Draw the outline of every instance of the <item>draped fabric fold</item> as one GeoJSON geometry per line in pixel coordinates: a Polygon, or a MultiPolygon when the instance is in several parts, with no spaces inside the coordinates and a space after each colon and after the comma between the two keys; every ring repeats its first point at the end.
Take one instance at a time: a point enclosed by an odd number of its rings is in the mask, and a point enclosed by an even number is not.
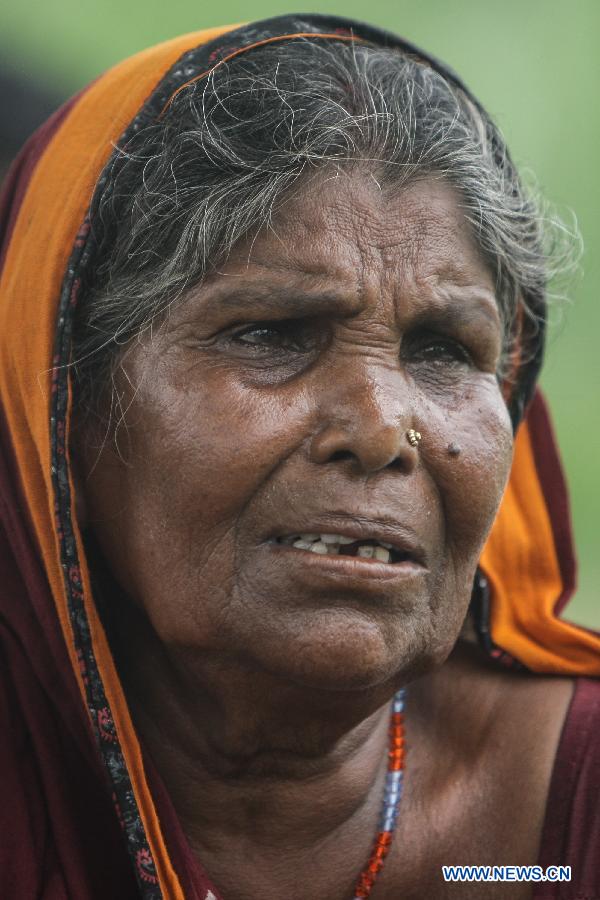
{"type": "MultiPolygon", "coordinates": [[[[159,114],[173,93],[227,56],[266,40],[305,33],[414,48],[378,30],[330,17],[284,17],[246,27],[215,29],[186,35],[140,53],[115,67],[70,101],[37,132],[14,165],[5,185],[0,212],[0,668],[2,672],[0,703],[11,728],[0,744],[2,771],[13,773],[14,800],[2,805],[18,812],[2,831],[7,836],[0,849],[0,876],[17,885],[31,859],[39,860],[26,875],[31,894],[39,896],[45,868],[60,871],[62,882],[43,896],[97,897],[98,878],[106,877],[103,896],[125,896],[123,887],[135,876],[141,896],[183,898],[181,883],[168,849],[141,750],[93,598],[82,538],[76,520],[69,460],[71,387],[69,377],[70,334],[82,269],[92,250],[88,215],[107,163],[132,127],[159,114]],[[77,816],[94,819],[85,835],[72,832],[77,816]],[[117,862],[123,832],[132,867],[117,862]],[[115,858],[111,872],[101,875],[107,852],[115,858]],[[47,834],[50,820],[56,834],[51,845],[47,834]]],[[[518,433],[510,483],[480,564],[490,583],[492,655],[516,660],[534,672],[600,676],[600,637],[559,618],[574,588],[575,568],[566,491],[545,405],[537,392],[518,433]]]]}

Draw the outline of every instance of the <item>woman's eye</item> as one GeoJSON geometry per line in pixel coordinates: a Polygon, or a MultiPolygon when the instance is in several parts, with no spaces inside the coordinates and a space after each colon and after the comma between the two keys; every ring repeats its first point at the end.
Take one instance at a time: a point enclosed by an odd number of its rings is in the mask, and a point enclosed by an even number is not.
{"type": "Polygon", "coordinates": [[[412,350],[411,355],[412,360],[430,362],[436,364],[469,364],[471,361],[471,356],[465,347],[458,342],[451,339],[439,338],[432,338],[418,343],[412,350]]]}
{"type": "Polygon", "coordinates": [[[305,322],[297,320],[287,320],[282,322],[255,323],[240,330],[231,335],[231,340],[239,346],[246,348],[252,352],[264,353],[270,351],[300,353],[312,352],[321,342],[319,332],[316,323],[305,322]]]}

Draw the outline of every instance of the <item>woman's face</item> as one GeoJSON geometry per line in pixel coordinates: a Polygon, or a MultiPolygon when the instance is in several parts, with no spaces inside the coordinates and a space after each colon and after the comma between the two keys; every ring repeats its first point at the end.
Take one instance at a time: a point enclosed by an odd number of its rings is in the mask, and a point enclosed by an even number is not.
{"type": "Polygon", "coordinates": [[[398,192],[382,191],[374,178],[354,175],[316,181],[283,208],[271,230],[236,251],[224,268],[174,308],[162,328],[131,346],[119,377],[124,414],[117,438],[125,459],[108,443],[98,456],[92,441],[79,447],[84,460],[86,514],[119,585],[147,615],[163,645],[199,663],[208,656],[241,661],[301,685],[358,689],[390,681],[399,684],[442,662],[453,647],[467,610],[475,568],[506,483],[512,453],[512,431],[496,374],[503,339],[492,278],[480,257],[451,188],[437,181],[415,183],[398,192]],[[320,535],[342,538],[338,555],[324,555],[320,535]],[[417,449],[408,442],[411,427],[423,435],[417,449]]]}

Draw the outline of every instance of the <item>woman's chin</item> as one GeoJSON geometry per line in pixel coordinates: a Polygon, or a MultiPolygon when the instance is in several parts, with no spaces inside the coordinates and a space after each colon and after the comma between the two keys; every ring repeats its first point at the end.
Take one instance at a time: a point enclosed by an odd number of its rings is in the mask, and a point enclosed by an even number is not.
{"type": "Polygon", "coordinates": [[[357,614],[352,615],[348,610],[329,611],[312,623],[305,623],[300,630],[282,632],[275,641],[272,637],[262,644],[257,662],[272,675],[306,688],[337,691],[370,689],[391,680],[402,682],[410,680],[417,673],[429,668],[425,646],[419,641],[418,632],[412,623],[390,629],[357,614]]]}

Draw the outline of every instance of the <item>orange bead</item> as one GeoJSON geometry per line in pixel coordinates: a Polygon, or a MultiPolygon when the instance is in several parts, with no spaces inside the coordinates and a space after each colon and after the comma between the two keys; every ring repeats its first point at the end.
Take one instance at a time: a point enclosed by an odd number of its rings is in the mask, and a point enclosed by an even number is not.
{"type": "Polygon", "coordinates": [[[403,761],[404,757],[404,751],[400,748],[395,750],[389,750],[388,757],[390,761],[403,761]]]}

